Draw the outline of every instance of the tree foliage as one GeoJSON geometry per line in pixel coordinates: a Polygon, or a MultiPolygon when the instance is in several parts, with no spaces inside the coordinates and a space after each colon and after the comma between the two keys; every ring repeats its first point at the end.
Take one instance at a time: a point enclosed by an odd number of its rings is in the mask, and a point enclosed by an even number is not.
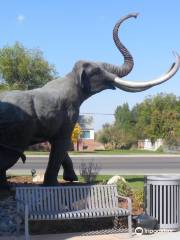
{"type": "Polygon", "coordinates": [[[180,98],[179,98],[172,94],[164,94],[162,93],[155,96],[150,96],[140,103],[135,105],[131,110],[126,102],[123,106],[118,106],[115,112],[115,121],[113,125],[108,124],[104,125],[103,129],[97,134],[98,140],[107,146],[109,145],[113,148],[128,148],[138,141],[139,139],[143,139],[147,138],[153,141],[159,138],[161,138],[165,140],[167,144],[171,145],[180,143],[180,98]]]}
{"type": "Polygon", "coordinates": [[[130,111],[128,103],[123,104],[122,106],[118,106],[115,112],[115,125],[119,128],[126,130],[128,130],[131,126],[132,124],[132,120],[131,111],[130,111]]]}
{"type": "Polygon", "coordinates": [[[35,88],[40,87],[55,77],[56,73],[54,66],[49,64],[43,57],[43,52],[37,49],[31,50],[33,49],[27,49],[21,44],[17,42],[12,47],[8,46],[4,47],[5,48],[0,49],[0,71],[1,79],[4,79],[2,84],[1,89],[31,89],[35,88]]]}
{"type": "Polygon", "coordinates": [[[158,138],[163,138],[167,142],[176,142],[179,136],[179,131],[180,131],[179,127],[180,109],[180,99],[175,96],[176,95],[170,94],[159,94],[155,96],[147,98],[144,102],[135,106],[138,118],[136,120],[136,125],[135,130],[136,128],[137,137],[142,139],[144,138],[148,138],[154,141],[158,138]]]}
{"type": "Polygon", "coordinates": [[[71,139],[73,143],[73,144],[77,143],[79,137],[81,132],[81,129],[79,123],[76,123],[76,124],[72,133],[71,139]]]}
{"type": "Polygon", "coordinates": [[[106,148],[113,149],[126,149],[130,147],[133,143],[134,142],[134,138],[131,134],[130,132],[126,132],[121,128],[117,127],[117,125],[113,124],[114,125],[106,124],[102,127],[104,128],[98,132],[96,137],[106,148]]]}

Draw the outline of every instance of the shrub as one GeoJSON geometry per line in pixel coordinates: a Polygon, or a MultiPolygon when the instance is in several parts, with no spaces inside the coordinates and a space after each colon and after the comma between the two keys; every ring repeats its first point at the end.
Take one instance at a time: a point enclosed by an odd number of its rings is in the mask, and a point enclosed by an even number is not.
{"type": "Polygon", "coordinates": [[[142,189],[135,189],[137,190],[133,190],[133,207],[137,209],[138,208],[142,208],[142,205],[144,208],[144,190],[142,189]]]}
{"type": "Polygon", "coordinates": [[[161,146],[155,151],[158,153],[163,153],[164,151],[164,150],[163,146],[161,146]]]}
{"type": "Polygon", "coordinates": [[[98,174],[100,170],[100,166],[92,160],[93,161],[87,162],[81,162],[79,166],[79,169],[80,175],[84,180],[87,183],[91,183],[95,181],[98,174]]]}
{"type": "Polygon", "coordinates": [[[117,188],[118,194],[122,196],[127,196],[125,197],[130,196],[130,198],[133,194],[133,193],[132,189],[128,183],[120,180],[120,181],[117,182],[117,188]]]}

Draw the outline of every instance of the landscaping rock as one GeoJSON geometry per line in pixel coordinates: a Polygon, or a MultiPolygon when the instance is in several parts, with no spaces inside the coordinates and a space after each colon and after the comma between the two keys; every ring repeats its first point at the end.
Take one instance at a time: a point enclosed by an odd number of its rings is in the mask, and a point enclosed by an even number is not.
{"type": "Polygon", "coordinates": [[[122,182],[126,183],[126,180],[121,176],[116,175],[112,177],[108,180],[107,184],[117,184],[118,181],[122,181],[122,182]]]}
{"type": "Polygon", "coordinates": [[[40,173],[36,174],[34,177],[33,175],[32,182],[36,183],[34,182],[43,182],[44,178],[44,174],[43,173],[40,173]]]}
{"type": "Polygon", "coordinates": [[[16,233],[17,226],[17,222],[19,225],[19,229],[22,229],[23,225],[23,220],[21,216],[17,215],[16,204],[16,202],[12,196],[9,197],[4,199],[5,200],[0,201],[0,236],[9,236],[16,233]]]}

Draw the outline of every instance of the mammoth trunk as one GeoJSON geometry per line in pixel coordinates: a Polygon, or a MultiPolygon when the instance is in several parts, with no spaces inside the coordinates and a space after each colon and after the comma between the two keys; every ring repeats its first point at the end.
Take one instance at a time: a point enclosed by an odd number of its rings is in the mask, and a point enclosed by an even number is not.
{"type": "Polygon", "coordinates": [[[118,36],[118,32],[119,28],[122,23],[123,22],[127,19],[133,17],[135,18],[139,15],[136,13],[134,14],[130,14],[120,19],[116,24],[113,30],[113,38],[116,45],[119,51],[120,51],[124,58],[124,63],[122,66],[118,66],[106,63],[103,63],[103,66],[107,71],[112,73],[120,77],[126,76],[126,75],[130,73],[134,65],[133,58],[131,54],[124,45],[123,45],[118,36]]]}

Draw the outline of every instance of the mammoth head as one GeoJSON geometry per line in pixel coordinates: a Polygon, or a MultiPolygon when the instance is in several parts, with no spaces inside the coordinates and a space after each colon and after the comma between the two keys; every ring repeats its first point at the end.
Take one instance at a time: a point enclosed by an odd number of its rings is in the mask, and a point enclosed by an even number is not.
{"type": "Polygon", "coordinates": [[[120,19],[115,25],[113,32],[113,38],[116,45],[118,49],[124,57],[124,62],[122,66],[118,66],[107,63],[96,63],[80,61],[76,63],[75,68],[79,74],[79,80],[83,91],[89,95],[91,95],[106,89],[115,89],[116,87],[125,91],[132,92],[136,92],[143,91],[154,86],[162,83],[166,81],[172,77],[178,70],[180,66],[180,56],[176,53],[174,53],[175,57],[175,61],[172,65],[168,72],[156,79],[149,81],[145,81],[135,82],[126,80],[121,78],[130,73],[132,69],[134,64],[132,55],[130,53],[127,49],[121,42],[118,36],[118,31],[121,24],[123,22],[127,19],[133,17],[135,18],[139,15],[136,13],[132,13],[120,19]]]}

